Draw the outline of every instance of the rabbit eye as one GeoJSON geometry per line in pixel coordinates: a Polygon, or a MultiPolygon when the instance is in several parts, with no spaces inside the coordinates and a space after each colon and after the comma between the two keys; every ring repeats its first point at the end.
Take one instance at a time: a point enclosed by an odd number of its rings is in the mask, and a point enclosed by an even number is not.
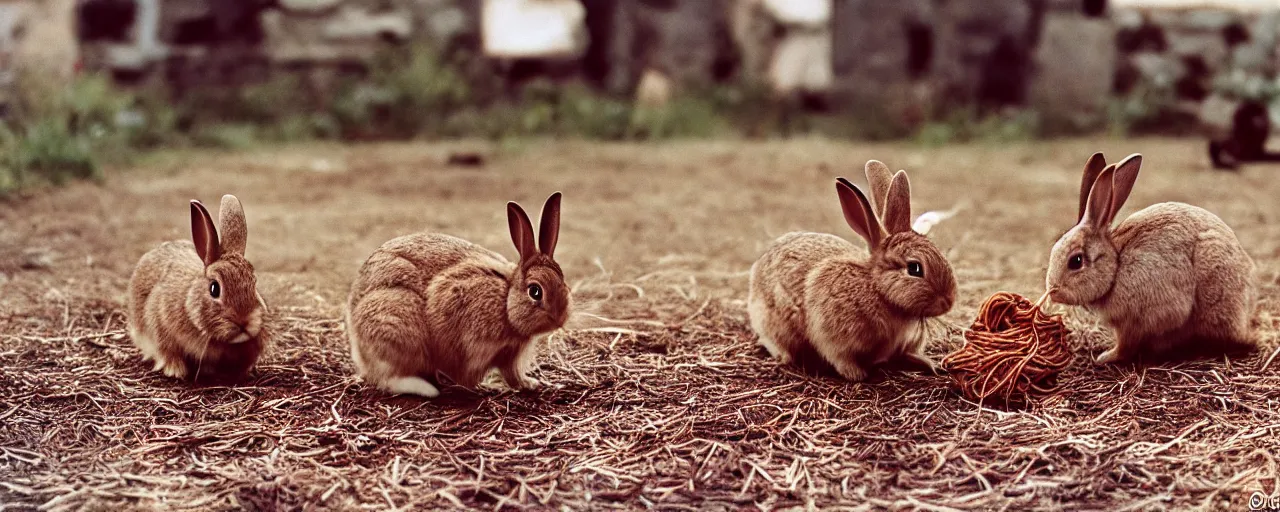
{"type": "Polygon", "coordinates": [[[1080,270],[1083,266],[1084,262],[1082,253],[1078,253],[1070,257],[1068,264],[1068,268],[1071,270],[1080,270]]]}
{"type": "Polygon", "coordinates": [[[216,299],[220,297],[220,285],[216,280],[212,280],[210,286],[209,291],[212,298],[216,299]]]}
{"type": "Polygon", "coordinates": [[[907,271],[908,275],[919,278],[924,276],[924,270],[922,264],[916,261],[909,261],[907,264],[907,271]]]}
{"type": "Polygon", "coordinates": [[[530,284],[528,287],[528,293],[531,299],[535,301],[540,301],[543,295],[543,291],[541,287],[537,284],[530,284]]]}

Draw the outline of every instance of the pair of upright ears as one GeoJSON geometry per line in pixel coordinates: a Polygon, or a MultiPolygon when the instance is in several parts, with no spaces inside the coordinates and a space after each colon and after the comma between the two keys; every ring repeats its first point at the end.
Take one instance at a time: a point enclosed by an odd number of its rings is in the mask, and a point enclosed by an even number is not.
{"type": "Polygon", "coordinates": [[[529,217],[522,208],[516,202],[508,202],[507,209],[510,234],[519,253],[521,261],[528,261],[539,253],[552,258],[557,243],[560,222],[561,192],[555,192],[546,201],[542,209],[536,246],[534,235],[533,226],[529,217]]]}
{"type": "MultiPolygon", "coordinates": [[[[836,187],[844,216],[850,227],[867,241],[871,250],[876,250],[886,236],[912,230],[909,180],[905,171],[901,170],[893,174],[886,165],[876,160],[869,160],[865,167],[865,173],[875,199],[875,209],[862,190],[843,177],[837,179],[836,187]]],[[[931,224],[924,227],[924,232],[928,230],[931,224]]]]}
{"type": "Polygon", "coordinates": [[[1091,156],[1084,168],[1079,200],[1078,224],[1087,223],[1096,228],[1109,230],[1117,214],[1127,200],[1137,179],[1142,161],[1141,154],[1132,154],[1117,164],[1107,165],[1102,152],[1098,152],[1091,156]]]}
{"type": "Polygon", "coordinates": [[[193,243],[200,258],[207,267],[221,258],[223,254],[237,254],[243,256],[247,245],[247,225],[241,202],[233,195],[228,194],[223,196],[220,207],[220,217],[222,229],[221,237],[209,212],[199,200],[190,200],[193,243]]]}

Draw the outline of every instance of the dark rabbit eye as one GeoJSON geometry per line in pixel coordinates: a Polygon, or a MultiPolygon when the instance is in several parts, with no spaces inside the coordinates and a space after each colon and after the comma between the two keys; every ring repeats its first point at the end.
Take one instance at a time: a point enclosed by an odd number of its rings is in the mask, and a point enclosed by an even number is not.
{"type": "Polygon", "coordinates": [[[528,293],[531,298],[536,301],[540,301],[543,295],[543,291],[541,287],[537,284],[530,284],[528,287],[528,293]]]}
{"type": "Polygon", "coordinates": [[[907,271],[908,275],[919,278],[924,276],[924,270],[922,264],[916,261],[909,261],[907,264],[907,271]]]}
{"type": "Polygon", "coordinates": [[[1084,262],[1082,253],[1077,253],[1070,258],[1068,262],[1068,268],[1071,270],[1080,270],[1083,266],[1084,262]]]}
{"type": "Polygon", "coordinates": [[[220,284],[215,280],[211,282],[209,290],[211,297],[216,299],[220,297],[220,284]]]}

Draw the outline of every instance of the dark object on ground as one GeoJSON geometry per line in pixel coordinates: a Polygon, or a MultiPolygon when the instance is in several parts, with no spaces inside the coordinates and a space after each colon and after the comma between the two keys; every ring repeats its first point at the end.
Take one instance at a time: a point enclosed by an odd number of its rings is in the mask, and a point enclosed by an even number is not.
{"type": "Polygon", "coordinates": [[[1242,162],[1280,162],[1280,152],[1267,152],[1265,147],[1270,131],[1270,120],[1266,104],[1258,101],[1248,101],[1241,104],[1234,113],[1231,134],[1227,140],[1214,140],[1209,142],[1209,154],[1214,167],[1218,169],[1236,170],[1242,162]]]}
{"type": "Polygon", "coordinates": [[[483,166],[485,162],[484,157],[478,153],[464,152],[460,153],[451,153],[448,158],[447,164],[453,166],[476,167],[483,166]]]}

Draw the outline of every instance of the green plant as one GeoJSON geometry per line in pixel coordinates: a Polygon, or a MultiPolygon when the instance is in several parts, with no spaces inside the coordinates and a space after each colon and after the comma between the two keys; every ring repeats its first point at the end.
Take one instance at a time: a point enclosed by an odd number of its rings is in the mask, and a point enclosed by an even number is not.
{"type": "Polygon", "coordinates": [[[1002,143],[1029,140],[1037,137],[1041,134],[1040,116],[1032,110],[1012,110],[996,114],[982,114],[973,108],[953,110],[946,118],[925,123],[917,130],[914,138],[919,143],[926,146],[934,147],[951,143],[979,141],[990,143],[1002,143]]]}
{"type": "Polygon", "coordinates": [[[29,77],[20,82],[28,94],[20,95],[12,116],[0,125],[0,191],[6,192],[40,182],[60,184],[72,179],[95,179],[101,176],[101,161],[122,158],[128,155],[132,140],[128,129],[121,124],[135,98],[118,90],[104,76],[86,75],[66,84],[40,83],[38,77],[29,77]]]}
{"type": "Polygon", "coordinates": [[[193,140],[197,145],[222,149],[239,150],[247,149],[256,145],[260,138],[262,132],[257,125],[245,123],[221,123],[200,127],[193,135],[193,140]]]}
{"type": "Polygon", "coordinates": [[[42,119],[22,127],[16,134],[5,128],[4,143],[8,157],[4,165],[8,177],[4,180],[10,189],[26,185],[36,178],[55,184],[61,184],[72,178],[100,178],[99,168],[95,160],[89,139],[72,133],[62,119],[42,119]]]}
{"type": "Polygon", "coordinates": [[[392,52],[375,63],[367,82],[350,84],[339,93],[328,108],[343,137],[352,138],[385,137],[404,138],[422,134],[442,134],[450,124],[449,119],[458,112],[470,106],[470,91],[466,82],[452,67],[444,65],[434,52],[417,45],[401,52],[392,52]]]}
{"type": "Polygon", "coordinates": [[[628,138],[643,139],[661,139],[677,137],[709,137],[718,132],[723,122],[712,103],[697,97],[680,97],[661,107],[637,107],[633,112],[628,138]]]}

